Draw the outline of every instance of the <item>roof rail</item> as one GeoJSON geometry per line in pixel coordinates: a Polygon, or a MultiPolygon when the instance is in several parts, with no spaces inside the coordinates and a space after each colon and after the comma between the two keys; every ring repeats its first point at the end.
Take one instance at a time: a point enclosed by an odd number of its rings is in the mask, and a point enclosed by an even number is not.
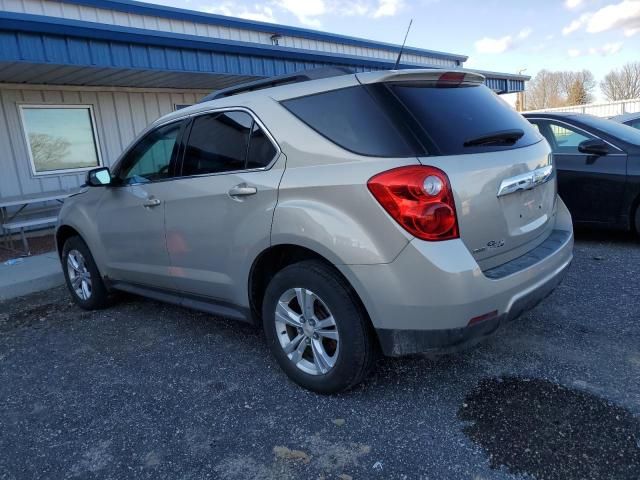
{"type": "Polygon", "coordinates": [[[201,99],[198,103],[201,103],[238,94],[289,84],[302,82],[319,79],[351,74],[356,72],[348,67],[321,67],[313,69],[304,70],[288,74],[261,79],[243,83],[230,87],[215,91],[201,99]]]}

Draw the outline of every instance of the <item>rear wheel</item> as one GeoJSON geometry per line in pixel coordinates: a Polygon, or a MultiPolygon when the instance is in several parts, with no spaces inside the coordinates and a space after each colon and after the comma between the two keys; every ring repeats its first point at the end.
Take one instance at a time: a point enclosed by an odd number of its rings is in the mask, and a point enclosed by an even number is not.
{"type": "Polygon", "coordinates": [[[68,239],[64,244],[62,256],[62,262],[63,270],[67,286],[75,303],[84,309],[91,310],[103,308],[107,306],[109,297],[108,292],[103,282],[94,260],[85,242],[80,237],[76,236],[68,239]]]}
{"type": "Polygon", "coordinates": [[[280,365],[290,378],[305,388],[321,393],[334,393],[345,390],[361,382],[373,365],[375,348],[367,318],[349,286],[333,269],[318,261],[305,261],[287,267],[276,274],[268,285],[263,304],[263,325],[269,347],[280,365]]]}
{"type": "Polygon", "coordinates": [[[635,227],[635,231],[638,236],[640,236],[640,204],[636,207],[634,223],[635,227]]]}

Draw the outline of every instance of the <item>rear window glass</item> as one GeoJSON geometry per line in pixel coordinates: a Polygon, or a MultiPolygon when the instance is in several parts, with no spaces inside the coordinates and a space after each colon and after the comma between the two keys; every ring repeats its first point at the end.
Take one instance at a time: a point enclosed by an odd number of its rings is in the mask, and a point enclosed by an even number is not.
{"type": "Polygon", "coordinates": [[[430,142],[440,155],[450,155],[485,152],[517,148],[533,144],[542,140],[540,134],[520,115],[488,88],[481,85],[462,85],[454,87],[441,87],[425,84],[403,84],[389,84],[391,90],[422,127],[430,142]],[[465,147],[464,142],[490,134],[515,129],[521,129],[525,134],[512,145],[489,144],[465,147]]]}
{"type": "Polygon", "coordinates": [[[363,87],[352,87],[288,100],[281,102],[288,110],[316,131],[334,143],[348,150],[362,155],[388,157],[408,157],[416,155],[416,149],[412,147],[385,111],[363,87]]]}

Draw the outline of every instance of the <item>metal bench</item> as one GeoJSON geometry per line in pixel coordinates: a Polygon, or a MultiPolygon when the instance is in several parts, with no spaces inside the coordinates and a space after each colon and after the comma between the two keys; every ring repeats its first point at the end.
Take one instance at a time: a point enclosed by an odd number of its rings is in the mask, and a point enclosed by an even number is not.
{"type": "Polygon", "coordinates": [[[30,250],[26,235],[26,230],[35,227],[42,227],[56,223],[59,209],[65,198],[74,193],[70,191],[60,191],[48,193],[12,197],[8,198],[0,198],[0,232],[4,240],[5,247],[13,250],[13,231],[19,231],[25,255],[30,255],[30,250]],[[37,204],[45,206],[38,208],[32,208],[37,204]]]}
{"type": "MultiPolygon", "coordinates": [[[[18,218],[10,222],[1,224],[3,229],[9,232],[12,230],[19,230],[25,255],[30,255],[30,250],[26,236],[25,228],[44,226],[57,223],[57,215],[54,216],[24,218],[18,218]]],[[[13,247],[13,241],[11,238],[11,247],[13,247]]]]}

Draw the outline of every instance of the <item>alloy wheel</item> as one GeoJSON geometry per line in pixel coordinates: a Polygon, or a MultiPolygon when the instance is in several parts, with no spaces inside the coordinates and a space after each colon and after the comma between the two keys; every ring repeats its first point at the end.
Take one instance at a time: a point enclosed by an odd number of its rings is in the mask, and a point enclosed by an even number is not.
{"type": "Polygon", "coordinates": [[[323,375],[329,372],[334,366],[339,354],[339,334],[335,320],[329,309],[323,300],[310,290],[302,288],[293,288],[284,292],[277,303],[275,315],[275,326],[278,339],[282,348],[289,359],[299,369],[308,374],[315,375],[323,375]]]}
{"type": "Polygon", "coordinates": [[[86,301],[91,297],[92,291],[92,285],[91,274],[88,270],[84,256],[77,250],[73,249],[67,254],[67,270],[70,283],[74,292],[81,300],[86,301]]]}

